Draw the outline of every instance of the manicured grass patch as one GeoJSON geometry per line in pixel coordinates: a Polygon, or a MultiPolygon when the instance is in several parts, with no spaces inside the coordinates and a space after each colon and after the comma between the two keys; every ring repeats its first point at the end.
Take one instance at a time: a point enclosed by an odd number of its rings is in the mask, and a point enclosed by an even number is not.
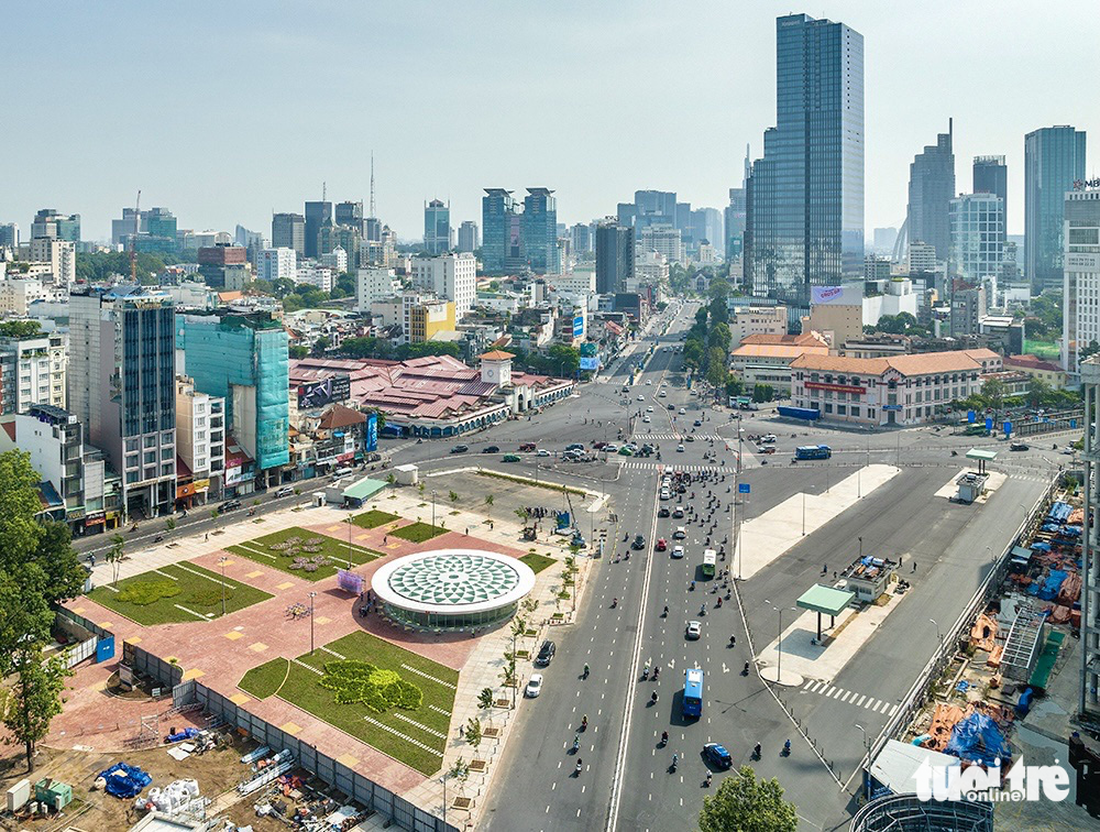
{"type": "Polygon", "coordinates": [[[357,526],[368,529],[373,529],[385,524],[400,519],[398,515],[378,510],[373,509],[353,517],[352,522],[357,526]]]}
{"type": "Polygon", "coordinates": [[[287,676],[290,661],[282,657],[277,657],[248,671],[238,683],[238,687],[259,699],[264,699],[278,692],[287,676]]]}
{"type": "Polygon", "coordinates": [[[529,566],[536,574],[554,564],[556,559],[533,553],[529,553],[519,558],[519,560],[529,566]]]}
{"type": "Polygon", "coordinates": [[[219,574],[188,562],[180,562],[124,579],[112,586],[99,586],[87,596],[94,601],[121,614],[138,623],[146,625],[203,620],[219,617],[222,612],[223,588],[226,612],[230,613],[272,597],[268,593],[228,578],[223,581],[219,574]]]}
{"type": "Polygon", "coordinates": [[[289,675],[279,692],[279,697],[403,762],[427,776],[441,769],[458,677],[458,672],[363,632],[355,632],[291,662],[289,675]]]}
{"type": "Polygon", "coordinates": [[[406,526],[395,530],[389,534],[415,543],[423,542],[444,533],[446,529],[421,522],[416,522],[406,526]]]}
{"type": "MultiPolygon", "coordinates": [[[[346,568],[349,560],[349,546],[347,542],[319,533],[311,532],[299,527],[292,527],[284,530],[226,547],[230,551],[250,559],[311,581],[317,581],[334,575],[339,568],[346,568]]],[[[382,554],[353,543],[350,548],[350,561],[353,566],[370,562],[382,554]]]]}
{"type": "Polygon", "coordinates": [[[520,483],[530,486],[546,489],[560,493],[566,492],[586,497],[588,493],[582,489],[546,481],[538,481],[524,476],[507,474],[487,469],[479,469],[476,475],[520,483]]]}

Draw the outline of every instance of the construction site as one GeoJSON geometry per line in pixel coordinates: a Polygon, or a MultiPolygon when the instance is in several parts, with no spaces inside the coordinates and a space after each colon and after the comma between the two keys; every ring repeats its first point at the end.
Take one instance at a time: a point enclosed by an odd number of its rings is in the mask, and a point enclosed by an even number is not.
{"type": "MultiPolygon", "coordinates": [[[[922,761],[944,766],[999,768],[1006,775],[1015,762],[1025,759],[1030,766],[1060,763],[1068,770],[1072,797],[1055,810],[1080,813],[1079,805],[1095,817],[1100,808],[1100,727],[1078,720],[1082,569],[1083,498],[1075,478],[1063,475],[1031,515],[1012,546],[989,564],[989,582],[951,632],[939,632],[943,647],[916,707],[906,718],[879,755],[872,760],[865,781],[867,799],[914,791],[911,779],[922,761]]],[[[1052,828],[1050,802],[996,804],[996,828],[1052,828]]]]}

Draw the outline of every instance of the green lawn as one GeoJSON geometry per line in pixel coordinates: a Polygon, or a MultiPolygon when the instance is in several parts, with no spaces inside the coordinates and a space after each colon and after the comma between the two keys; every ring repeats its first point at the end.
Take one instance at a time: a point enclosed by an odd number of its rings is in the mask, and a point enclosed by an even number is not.
{"type": "Polygon", "coordinates": [[[519,558],[519,560],[527,565],[537,574],[555,563],[555,559],[550,557],[545,556],[534,553],[529,553],[519,558]]]}
{"type": "MultiPolygon", "coordinates": [[[[334,575],[339,568],[346,568],[349,557],[349,546],[347,542],[319,533],[311,532],[298,527],[292,527],[278,532],[226,547],[231,552],[311,581],[317,581],[334,575]]],[[[370,562],[383,554],[352,543],[350,550],[350,558],[352,566],[370,562]]]]}
{"type": "MultiPolygon", "coordinates": [[[[311,657],[308,653],[291,662],[289,675],[279,691],[279,697],[384,752],[426,775],[431,775],[441,768],[458,678],[457,672],[363,632],[355,632],[316,650],[311,657]],[[390,705],[380,713],[360,700],[339,704],[336,691],[322,686],[326,663],[332,671],[341,669],[341,659],[334,652],[353,662],[365,662],[381,673],[375,679],[408,690],[410,684],[420,690],[420,704],[412,710],[390,705]]],[[[353,683],[349,689],[357,697],[366,689],[369,702],[374,692],[368,684],[356,689],[353,683]]],[[[339,684],[341,696],[346,698],[349,686],[339,684]]]]}
{"type": "Polygon", "coordinates": [[[289,662],[286,658],[278,657],[249,670],[237,686],[259,699],[264,699],[278,692],[288,673],[289,662]]]}
{"type": "Polygon", "coordinates": [[[373,509],[353,517],[352,522],[357,526],[368,529],[372,529],[399,519],[399,515],[373,509]]]}
{"type": "Polygon", "coordinates": [[[94,601],[117,612],[138,623],[146,625],[203,620],[219,617],[222,612],[223,588],[226,612],[230,613],[273,597],[263,591],[228,578],[223,582],[220,574],[203,568],[189,562],[180,562],[121,580],[115,585],[100,585],[87,596],[94,601]]]}
{"type": "Polygon", "coordinates": [[[415,522],[407,526],[398,529],[390,533],[390,535],[416,543],[423,542],[446,532],[446,529],[426,523],[420,522],[415,522]]]}

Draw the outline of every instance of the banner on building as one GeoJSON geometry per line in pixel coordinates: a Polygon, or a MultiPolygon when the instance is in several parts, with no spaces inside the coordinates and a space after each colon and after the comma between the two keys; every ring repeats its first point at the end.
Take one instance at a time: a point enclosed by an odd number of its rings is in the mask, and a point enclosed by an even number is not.
{"type": "Polygon", "coordinates": [[[581,356],[579,360],[579,369],[583,371],[594,371],[599,369],[600,362],[598,357],[581,356]]]}
{"type": "Polygon", "coordinates": [[[840,286],[811,286],[811,303],[819,305],[836,304],[842,302],[844,295],[844,287],[840,286]]]}
{"type": "Polygon", "coordinates": [[[378,418],[376,413],[372,413],[368,415],[366,427],[366,434],[365,449],[368,453],[377,450],[378,428],[378,418]]]}
{"type": "Polygon", "coordinates": [[[584,336],[584,316],[578,315],[573,318],[573,338],[579,338],[584,336]]]}
{"type": "Polygon", "coordinates": [[[299,409],[305,409],[323,407],[335,402],[342,402],[350,399],[350,376],[346,374],[336,374],[315,382],[310,382],[299,386],[297,392],[299,409]]]}

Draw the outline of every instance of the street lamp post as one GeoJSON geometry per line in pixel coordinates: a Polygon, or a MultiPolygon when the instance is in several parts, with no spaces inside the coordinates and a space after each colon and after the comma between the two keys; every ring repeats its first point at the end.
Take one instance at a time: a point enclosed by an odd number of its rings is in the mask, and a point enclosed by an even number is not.
{"type": "Polygon", "coordinates": [[[783,610],[766,599],[765,603],[769,604],[778,613],[779,619],[777,648],[778,658],[776,683],[780,685],[781,675],[782,653],[782,638],[783,634],[782,621],[782,616],[783,610]]]}
{"type": "Polygon", "coordinates": [[[309,592],[310,604],[310,640],[311,642],[310,651],[311,656],[314,652],[314,598],[318,594],[314,591],[309,592]]]}
{"type": "Polygon", "coordinates": [[[929,618],[929,622],[933,624],[936,628],[939,641],[942,649],[943,643],[943,636],[937,621],[935,619],[929,618]]]}
{"type": "Polygon", "coordinates": [[[436,518],[435,514],[436,510],[436,490],[433,489],[431,492],[432,502],[432,526],[435,527],[436,522],[436,518]]]}
{"type": "Polygon", "coordinates": [[[859,558],[862,559],[862,555],[863,543],[862,536],[857,537],[859,544],[859,558]]]}
{"type": "Polygon", "coordinates": [[[228,559],[224,556],[219,559],[219,564],[221,568],[222,584],[222,615],[226,616],[226,593],[225,570],[225,566],[228,559]]]}
{"type": "MultiPolygon", "coordinates": [[[[870,746],[867,737],[866,731],[863,726],[859,724],[855,724],[855,727],[859,729],[863,736],[863,742],[867,759],[868,767],[870,764],[870,746]]],[[[870,783],[866,774],[864,775],[866,796],[869,800],[870,792],[870,783]]]]}

